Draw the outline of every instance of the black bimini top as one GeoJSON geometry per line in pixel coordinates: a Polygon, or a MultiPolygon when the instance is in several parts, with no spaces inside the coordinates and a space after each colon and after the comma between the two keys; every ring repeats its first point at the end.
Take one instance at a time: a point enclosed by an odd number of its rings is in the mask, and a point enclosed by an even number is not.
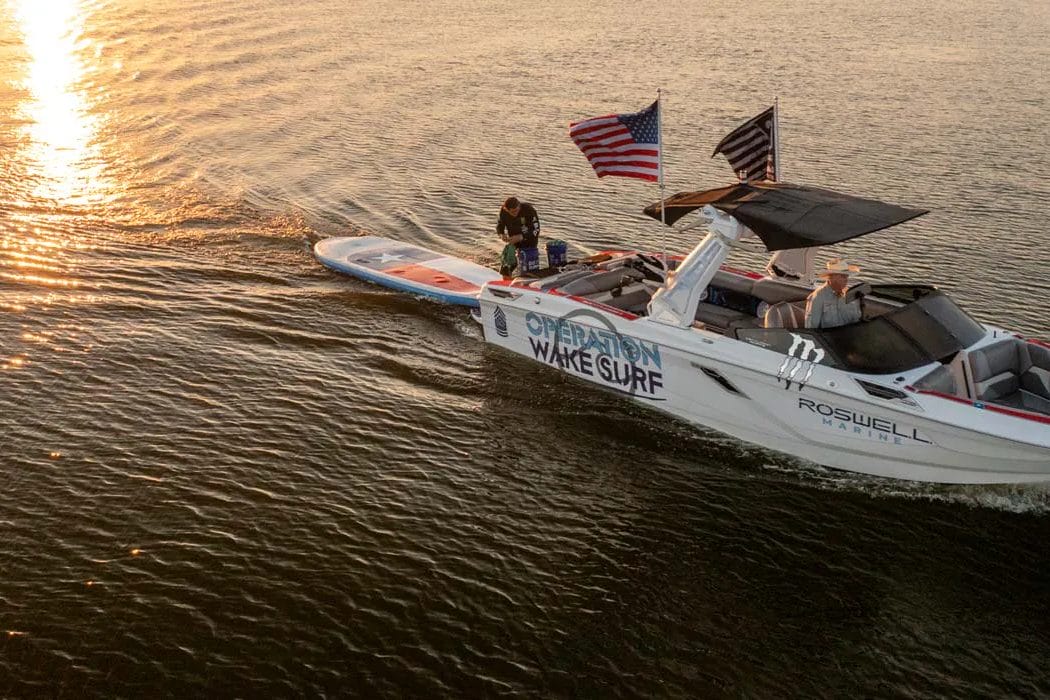
{"type": "MultiPolygon", "coordinates": [[[[705,191],[679,193],[665,199],[666,223],[671,225],[687,214],[708,204],[731,215],[759,236],[769,251],[829,245],[857,237],[899,224],[925,214],[927,210],[908,208],[820,188],[773,182],[737,183],[735,185],[705,191]]],[[[645,207],[645,213],[657,220],[661,220],[661,201],[645,207]]]]}

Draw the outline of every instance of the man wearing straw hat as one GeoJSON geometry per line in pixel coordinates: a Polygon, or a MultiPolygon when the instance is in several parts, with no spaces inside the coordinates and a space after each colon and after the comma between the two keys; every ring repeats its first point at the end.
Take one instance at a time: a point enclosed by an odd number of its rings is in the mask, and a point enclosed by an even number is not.
{"type": "Polygon", "coordinates": [[[857,322],[863,319],[859,293],[847,294],[847,287],[850,273],[858,272],[860,268],[839,258],[833,258],[826,263],[826,271],[819,276],[826,278],[826,282],[809,295],[806,306],[805,321],[805,328],[833,328],[857,322]]]}

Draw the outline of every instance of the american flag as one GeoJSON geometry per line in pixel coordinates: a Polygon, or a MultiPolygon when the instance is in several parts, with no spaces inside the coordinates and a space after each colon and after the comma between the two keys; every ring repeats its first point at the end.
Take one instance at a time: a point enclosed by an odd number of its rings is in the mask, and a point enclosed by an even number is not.
{"type": "Polygon", "coordinates": [[[659,100],[638,113],[602,116],[583,120],[570,124],[569,135],[587,158],[599,178],[607,176],[631,177],[652,181],[659,181],[660,134],[659,129],[659,100]]]}
{"type": "Polygon", "coordinates": [[[735,129],[722,139],[716,147],[712,156],[722,153],[740,179],[745,182],[760,180],[774,181],[776,169],[775,156],[774,107],[770,108],[735,129]]]}

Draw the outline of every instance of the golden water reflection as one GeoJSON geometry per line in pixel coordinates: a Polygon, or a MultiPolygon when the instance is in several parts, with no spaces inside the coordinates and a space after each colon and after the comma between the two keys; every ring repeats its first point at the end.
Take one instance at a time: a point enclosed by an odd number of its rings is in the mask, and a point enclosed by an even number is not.
{"type": "Polygon", "coordinates": [[[29,190],[30,204],[44,202],[60,206],[92,204],[104,198],[107,190],[104,180],[102,160],[94,141],[99,120],[91,114],[85,98],[84,79],[89,70],[82,58],[89,46],[83,38],[85,15],[80,0],[9,0],[23,40],[29,61],[23,87],[29,97],[21,107],[21,116],[25,121],[25,147],[23,156],[31,184],[29,190]]]}

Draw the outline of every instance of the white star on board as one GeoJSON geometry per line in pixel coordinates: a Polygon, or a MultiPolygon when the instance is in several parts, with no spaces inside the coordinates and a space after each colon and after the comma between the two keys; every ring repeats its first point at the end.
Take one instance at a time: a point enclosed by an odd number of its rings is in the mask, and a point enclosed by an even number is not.
{"type": "Polygon", "coordinates": [[[394,255],[394,254],[383,253],[378,259],[378,263],[384,264],[389,262],[401,260],[405,256],[398,254],[394,255]]]}

